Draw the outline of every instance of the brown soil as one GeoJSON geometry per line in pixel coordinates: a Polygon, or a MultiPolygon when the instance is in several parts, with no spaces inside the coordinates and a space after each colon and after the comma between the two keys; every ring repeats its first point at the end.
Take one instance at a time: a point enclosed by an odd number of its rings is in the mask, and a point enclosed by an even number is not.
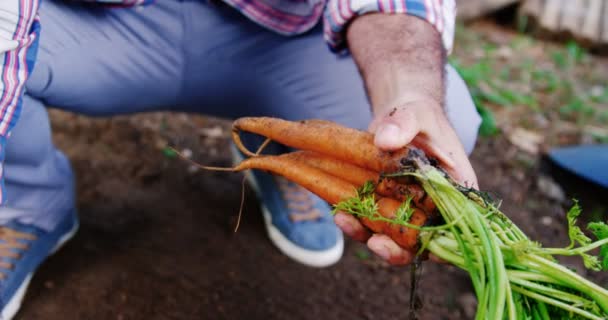
{"type": "MultiPolygon", "coordinates": [[[[166,142],[192,150],[194,160],[214,165],[229,165],[227,122],[192,115],[160,113],[108,119],[92,119],[54,111],[52,115],[56,144],[70,156],[77,173],[81,227],[75,238],[44,264],[34,278],[18,318],[23,319],[287,319],[408,319],[409,291],[409,267],[392,267],[371,256],[363,245],[348,240],[344,257],[336,266],[324,269],[308,268],[293,262],[279,253],[266,237],[257,203],[252,192],[248,191],[242,225],[236,234],[232,231],[238,209],[242,177],[237,174],[196,171],[181,160],[167,156],[161,151],[166,142]]],[[[548,245],[563,245],[567,243],[563,215],[564,207],[539,193],[534,182],[539,175],[535,165],[522,165],[521,154],[502,139],[480,140],[472,159],[483,188],[494,192],[504,200],[503,208],[532,237],[548,245]]],[[[466,275],[454,267],[424,262],[419,291],[424,304],[419,314],[421,319],[471,319],[475,301],[466,275]]],[[[604,286],[608,285],[608,276],[594,273],[593,278],[604,286]]]]}

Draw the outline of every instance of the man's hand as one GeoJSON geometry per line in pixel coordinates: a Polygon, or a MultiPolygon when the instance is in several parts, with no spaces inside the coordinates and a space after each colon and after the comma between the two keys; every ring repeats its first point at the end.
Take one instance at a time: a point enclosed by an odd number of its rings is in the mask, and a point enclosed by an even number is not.
{"type": "MultiPolygon", "coordinates": [[[[355,19],[347,32],[349,48],[364,80],[374,113],[374,119],[368,129],[375,134],[375,145],[384,150],[395,150],[411,144],[421,148],[429,155],[437,158],[441,164],[455,179],[468,186],[477,187],[476,177],[461,143],[446,117],[443,108],[445,92],[444,78],[445,52],[442,46],[439,34],[430,24],[418,18],[405,15],[367,14],[355,19]]],[[[392,264],[407,264],[412,261],[413,255],[399,246],[387,236],[378,234],[373,235],[355,218],[349,215],[340,213],[335,216],[335,223],[348,235],[359,241],[365,242],[372,251],[392,264]]]]}
{"type": "MultiPolygon", "coordinates": [[[[442,109],[431,101],[418,101],[405,104],[399,107],[395,107],[389,114],[376,116],[370,127],[370,131],[375,133],[375,143],[380,149],[389,150],[399,149],[410,143],[424,149],[427,154],[432,154],[442,161],[442,166],[448,170],[452,176],[462,183],[470,186],[477,187],[477,182],[475,174],[457,136],[445,116],[442,109]]],[[[411,263],[414,256],[409,252],[403,249],[386,235],[376,234],[372,235],[355,217],[342,213],[337,213],[334,219],[343,232],[358,241],[366,242],[370,250],[392,264],[399,265],[411,263]]]]}
{"type": "Polygon", "coordinates": [[[413,145],[424,150],[426,154],[436,157],[451,176],[462,184],[473,187],[477,187],[477,179],[462,145],[454,130],[447,119],[441,106],[431,100],[415,101],[396,106],[387,114],[376,115],[369,129],[375,136],[374,143],[382,150],[397,150],[409,144],[413,145]]]}

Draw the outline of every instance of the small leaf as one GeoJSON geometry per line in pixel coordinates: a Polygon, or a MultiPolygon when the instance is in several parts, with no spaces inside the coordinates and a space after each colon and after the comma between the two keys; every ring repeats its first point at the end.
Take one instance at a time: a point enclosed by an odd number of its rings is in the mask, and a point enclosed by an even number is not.
{"type": "Polygon", "coordinates": [[[577,43],[573,41],[569,41],[566,45],[566,49],[568,53],[570,60],[578,63],[582,61],[585,55],[585,53],[584,49],[580,47],[577,43]]]}
{"type": "Polygon", "coordinates": [[[551,56],[555,65],[562,69],[564,69],[568,67],[569,63],[568,59],[564,53],[560,51],[555,51],[551,53],[551,56]]]}
{"type": "Polygon", "coordinates": [[[172,148],[166,147],[162,150],[162,152],[166,158],[174,158],[178,155],[177,154],[172,148]]]}
{"type": "Polygon", "coordinates": [[[509,100],[498,93],[490,92],[486,92],[488,93],[484,93],[482,97],[489,102],[498,105],[502,106],[507,107],[511,106],[511,102],[509,100]]]}
{"type": "MultiPolygon", "coordinates": [[[[598,240],[602,240],[608,238],[608,225],[602,222],[592,222],[588,224],[588,228],[595,236],[598,240]]],[[[600,249],[599,257],[601,261],[602,270],[608,270],[608,244],[604,244],[600,249]]]]}
{"type": "Polygon", "coordinates": [[[586,254],[581,254],[581,255],[583,259],[584,265],[587,269],[595,271],[600,271],[602,270],[602,266],[598,258],[598,257],[592,255],[586,254]]]}
{"type": "Polygon", "coordinates": [[[375,191],[375,184],[371,181],[366,181],[357,191],[358,196],[362,198],[371,194],[375,191]]]}
{"type": "Polygon", "coordinates": [[[397,221],[408,222],[413,214],[414,210],[411,206],[411,202],[413,198],[409,196],[406,201],[402,202],[402,203],[397,210],[396,215],[396,219],[397,221]]]}
{"type": "Polygon", "coordinates": [[[578,203],[578,201],[574,200],[574,204],[567,214],[568,228],[568,234],[571,242],[568,248],[572,249],[577,242],[582,246],[586,245],[591,243],[591,239],[584,234],[580,228],[576,224],[577,218],[581,213],[581,209],[578,203]]]}
{"type": "Polygon", "coordinates": [[[482,119],[482,122],[479,131],[480,135],[485,136],[492,136],[498,133],[499,131],[495,118],[493,114],[490,110],[483,107],[478,107],[478,111],[482,119]]]}
{"type": "Polygon", "coordinates": [[[370,252],[364,249],[360,249],[355,251],[355,255],[358,259],[363,260],[368,260],[370,257],[370,252]]]}
{"type": "Polygon", "coordinates": [[[340,202],[332,207],[332,214],[336,214],[338,212],[342,212],[361,217],[361,216],[370,218],[377,214],[378,214],[378,208],[373,195],[375,187],[372,181],[367,181],[361,188],[357,190],[357,195],[353,197],[340,202]]]}

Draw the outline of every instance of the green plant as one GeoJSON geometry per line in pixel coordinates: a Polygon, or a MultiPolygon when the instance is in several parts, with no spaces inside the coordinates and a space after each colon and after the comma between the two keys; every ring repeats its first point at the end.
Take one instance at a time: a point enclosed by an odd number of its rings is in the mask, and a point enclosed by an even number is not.
{"type": "Polygon", "coordinates": [[[367,260],[370,258],[370,254],[368,250],[364,249],[360,249],[355,251],[355,256],[360,260],[367,260]]]}
{"type": "MultiPolygon", "coordinates": [[[[415,177],[434,202],[445,222],[443,226],[421,227],[419,237],[421,244],[420,252],[427,250],[442,259],[468,272],[478,300],[476,319],[606,319],[608,315],[608,291],[582,277],[575,272],[559,264],[554,256],[581,256],[586,267],[592,270],[608,270],[608,225],[601,222],[589,223],[588,228],[598,240],[593,241],[575,224],[581,211],[577,203],[567,214],[570,242],[566,248],[543,248],[540,243],[531,240],[506,216],[480,194],[473,190],[456,185],[435,168],[425,164],[418,164],[416,170],[384,175],[388,179],[403,176],[415,177]],[[599,248],[599,256],[593,256],[589,252],[599,248]]],[[[358,195],[336,205],[335,210],[374,220],[388,221],[406,227],[410,227],[407,221],[395,218],[391,219],[381,216],[374,205],[373,182],[369,182],[359,190],[358,195]]]]}
{"type": "Polygon", "coordinates": [[[176,151],[172,148],[170,147],[166,147],[162,149],[162,152],[165,157],[172,159],[177,157],[178,155],[176,151]]]}

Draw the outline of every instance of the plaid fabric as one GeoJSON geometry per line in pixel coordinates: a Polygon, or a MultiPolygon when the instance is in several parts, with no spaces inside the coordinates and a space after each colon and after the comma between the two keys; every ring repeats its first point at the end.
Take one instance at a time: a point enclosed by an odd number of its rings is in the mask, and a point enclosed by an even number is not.
{"type": "MultiPolygon", "coordinates": [[[[345,43],[344,30],[351,20],[358,16],[367,13],[376,12],[413,15],[421,18],[432,24],[442,36],[443,43],[446,50],[450,51],[453,43],[455,15],[455,0],[450,0],[222,0],[239,11],[253,21],[271,30],[284,35],[296,35],[307,31],[316,25],[323,15],[325,39],[332,51],[340,51],[345,49],[345,43]]],[[[154,0],[80,0],[80,1],[101,3],[122,6],[127,6],[147,4],[154,2],[154,0]]]]}

